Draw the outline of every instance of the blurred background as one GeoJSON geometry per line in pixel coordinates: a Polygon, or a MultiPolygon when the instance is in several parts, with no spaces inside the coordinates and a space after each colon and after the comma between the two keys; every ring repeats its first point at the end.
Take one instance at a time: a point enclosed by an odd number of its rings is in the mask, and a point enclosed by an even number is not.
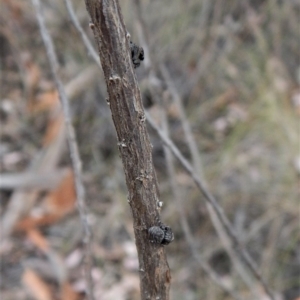
{"type": "MultiPolygon", "coordinates": [[[[296,0],[232,0],[228,1],[216,0],[121,0],[121,6],[126,26],[136,44],[145,45],[146,59],[136,71],[145,106],[157,123],[161,126],[161,106],[151,91],[164,101],[170,136],[187,159],[193,161],[182,124],[182,112],[173,98],[180,100],[197,147],[200,160],[197,171],[204,177],[210,190],[229,217],[243,245],[249,251],[278,300],[300,300],[299,184],[300,164],[299,116],[300,112],[300,31],[299,24],[300,2],[296,0]]],[[[83,277],[83,231],[75,202],[74,182],[69,152],[66,142],[63,116],[31,1],[1,0],[0,19],[1,95],[0,111],[1,127],[0,162],[1,263],[0,300],[25,299],[84,299],[85,285],[83,277]]],[[[140,300],[138,265],[132,223],[122,165],[119,155],[116,136],[109,109],[103,73],[87,50],[80,34],[73,24],[63,0],[42,1],[43,16],[55,46],[60,65],[60,72],[69,100],[82,162],[89,222],[93,232],[92,252],[93,256],[92,276],[95,286],[96,299],[140,300]]],[[[211,222],[203,197],[190,177],[175,159],[173,174],[180,196],[179,202],[174,199],[163,144],[154,131],[149,127],[154,159],[163,206],[161,212],[162,218],[174,231],[175,241],[166,248],[172,277],[171,300],[234,299],[211,280],[192,253],[198,253],[225,286],[237,292],[241,299],[269,299],[260,285],[243,265],[237,268],[235,258],[228,255],[211,222]],[[192,236],[192,249],[182,226],[182,217],[186,222],[192,236]]],[[[72,0],[74,12],[91,43],[95,45],[84,1],[72,0]]]]}

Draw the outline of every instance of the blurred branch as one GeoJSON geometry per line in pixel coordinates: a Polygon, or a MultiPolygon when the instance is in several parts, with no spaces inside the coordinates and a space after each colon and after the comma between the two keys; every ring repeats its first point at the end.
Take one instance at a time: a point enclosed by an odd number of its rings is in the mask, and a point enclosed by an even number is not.
{"type": "Polygon", "coordinates": [[[28,188],[39,189],[43,189],[47,190],[55,188],[66,174],[66,169],[62,169],[60,170],[56,170],[52,172],[43,173],[43,172],[32,172],[16,173],[10,174],[4,173],[0,174],[0,189],[9,190],[13,189],[28,188]]]}
{"type": "Polygon", "coordinates": [[[145,123],[145,119],[141,96],[133,66],[129,44],[129,36],[125,27],[118,0],[105,1],[93,0],[86,0],[86,7],[91,19],[91,29],[93,30],[99,53],[109,96],[109,103],[118,139],[118,144],[123,164],[127,187],[129,192],[128,199],[133,217],[135,238],[139,261],[141,299],[158,299],[165,300],[169,299],[169,293],[171,277],[169,268],[166,258],[165,249],[159,244],[151,243],[147,230],[153,226],[158,226],[159,219],[158,202],[159,204],[158,185],[156,175],[152,160],[152,149],[145,123]]]}
{"type": "Polygon", "coordinates": [[[223,210],[219,205],[214,197],[210,193],[206,188],[201,180],[195,173],[192,166],[181,153],[174,143],[168,138],[165,134],[156,124],[152,118],[149,113],[145,112],[147,120],[151,126],[156,132],[164,144],[169,147],[173,154],[180,162],[184,168],[190,175],[193,179],[196,185],[202,193],[206,199],[213,208],[215,212],[225,229],[232,242],[232,244],[237,254],[241,257],[243,261],[249,268],[258,281],[261,283],[264,288],[270,299],[275,300],[268,286],[264,281],[257,269],[257,268],[248,253],[243,247],[240,243],[223,210]]]}
{"type": "Polygon", "coordinates": [[[184,108],[182,104],[181,98],[178,93],[172,81],[169,73],[167,69],[164,65],[161,65],[160,70],[168,89],[170,92],[175,103],[179,113],[179,117],[183,127],[184,135],[191,153],[194,166],[194,170],[201,179],[205,185],[203,174],[203,168],[198,148],[192,132],[190,124],[186,116],[184,108]]]}
{"type": "Polygon", "coordinates": [[[82,165],[80,157],[74,129],[72,124],[69,103],[64,87],[59,77],[59,65],[52,40],[45,25],[39,0],[31,0],[36,10],[36,15],[40,31],[46,50],[51,70],[59,95],[63,110],[66,129],[67,138],[69,146],[72,164],[73,165],[75,180],[75,186],[77,197],[77,201],[78,209],[84,230],[84,234],[83,241],[85,245],[85,277],[87,285],[87,289],[88,299],[94,299],[93,292],[93,287],[91,273],[92,254],[91,251],[91,230],[88,223],[85,200],[85,189],[82,182],[82,165]]]}
{"type": "Polygon", "coordinates": [[[101,65],[99,57],[93,46],[88,37],[84,31],[76,15],[75,14],[72,2],[69,0],[64,0],[70,17],[75,27],[78,31],[79,32],[84,43],[88,51],[88,53],[97,64],[101,69],[101,65]]]}
{"type": "MultiPolygon", "coordinates": [[[[181,121],[184,133],[184,137],[190,150],[192,158],[194,172],[199,178],[203,182],[203,186],[207,189],[205,179],[203,173],[203,169],[198,147],[195,140],[191,127],[184,110],[181,99],[179,95],[168,71],[163,64],[160,68],[163,77],[174,101],[176,106],[178,109],[180,121],[181,121]]],[[[223,226],[222,221],[218,217],[215,210],[211,204],[206,201],[205,203],[211,220],[215,229],[221,240],[223,245],[231,260],[236,270],[250,290],[253,296],[257,298],[257,293],[255,288],[252,282],[252,278],[248,274],[244,267],[240,262],[238,258],[235,254],[235,250],[223,226]]]]}
{"type": "MultiPolygon", "coordinates": [[[[242,300],[239,296],[223,282],[221,277],[217,274],[214,271],[204,260],[198,252],[185,214],[184,209],[182,205],[182,194],[180,189],[176,181],[175,175],[176,173],[174,165],[174,160],[172,154],[170,150],[167,146],[164,146],[164,150],[166,157],[168,175],[170,182],[173,198],[175,199],[176,205],[177,210],[180,216],[180,220],[181,226],[183,230],[185,238],[190,249],[192,254],[196,261],[213,282],[221,288],[227,293],[234,299],[242,300]]],[[[169,135],[169,129],[165,106],[164,103],[161,103],[162,128],[167,137],[169,135]]]]}

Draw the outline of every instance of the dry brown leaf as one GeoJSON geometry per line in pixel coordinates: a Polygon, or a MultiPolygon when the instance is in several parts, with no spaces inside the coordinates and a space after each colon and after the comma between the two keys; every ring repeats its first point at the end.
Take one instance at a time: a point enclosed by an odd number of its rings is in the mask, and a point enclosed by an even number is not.
{"type": "Polygon", "coordinates": [[[56,222],[60,219],[60,216],[53,214],[46,214],[40,217],[33,217],[31,216],[23,218],[23,219],[16,224],[15,229],[17,231],[27,231],[32,229],[36,227],[44,226],[52,224],[56,222]]]}
{"type": "Polygon", "coordinates": [[[40,231],[34,228],[27,231],[27,236],[34,245],[38,248],[44,252],[48,251],[49,249],[49,245],[47,239],[42,235],[40,231]]]}
{"type": "Polygon", "coordinates": [[[35,95],[41,76],[41,72],[39,67],[33,60],[32,55],[28,52],[23,52],[21,55],[21,60],[22,60],[25,72],[25,82],[27,91],[28,103],[29,109],[33,105],[34,93],[35,95]]]}
{"type": "Polygon", "coordinates": [[[70,170],[65,177],[57,189],[50,193],[48,195],[46,200],[48,209],[50,212],[61,217],[62,217],[73,210],[75,204],[76,198],[74,178],[73,172],[70,170]]]}
{"type": "Polygon", "coordinates": [[[59,103],[58,93],[56,89],[54,89],[43,93],[36,97],[34,103],[31,103],[30,110],[31,112],[36,113],[42,112],[45,111],[50,111],[55,109],[59,107],[60,104],[59,103]]]}
{"type": "Polygon", "coordinates": [[[23,274],[22,278],[22,282],[28,290],[34,299],[39,300],[52,300],[53,298],[51,294],[51,290],[50,288],[34,271],[30,269],[26,269],[23,274]]]}
{"type": "Polygon", "coordinates": [[[48,225],[52,224],[56,222],[67,214],[73,211],[75,205],[76,197],[73,171],[69,170],[64,178],[61,183],[56,190],[49,192],[46,197],[45,204],[45,211],[44,215],[37,217],[30,216],[25,218],[18,222],[14,229],[17,231],[26,231],[36,227],[48,225]]]}
{"type": "Polygon", "coordinates": [[[61,289],[61,300],[76,300],[80,299],[80,294],[75,291],[74,290],[71,285],[67,282],[66,282],[62,284],[61,289]]]}
{"type": "Polygon", "coordinates": [[[26,61],[25,65],[26,75],[26,80],[27,88],[32,91],[36,88],[39,82],[40,78],[40,70],[38,66],[32,61],[26,61]]]}
{"type": "Polygon", "coordinates": [[[57,137],[59,133],[64,125],[64,119],[63,114],[61,111],[60,113],[48,122],[48,124],[46,132],[44,136],[43,143],[44,146],[46,146],[52,143],[57,137]]]}

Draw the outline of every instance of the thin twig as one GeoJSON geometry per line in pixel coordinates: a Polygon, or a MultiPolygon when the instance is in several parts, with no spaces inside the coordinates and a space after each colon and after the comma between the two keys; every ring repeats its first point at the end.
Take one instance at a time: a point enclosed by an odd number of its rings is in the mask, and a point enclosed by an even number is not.
{"type": "MultiPolygon", "coordinates": [[[[194,172],[200,179],[203,183],[204,186],[207,186],[203,172],[203,169],[198,147],[189,122],[186,115],[185,110],[182,104],[181,98],[176,88],[166,67],[163,64],[160,69],[168,89],[178,110],[184,133],[184,137],[190,150],[192,158],[194,172]]],[[[206,201],[205,203],[212,222],[222,242],[222,243],[232,262],[234,267],[245,283],[248,287],[254,297],[257,298],[257,289],[254,288],[252,279],[247,272],[244,267],[241,263],[238,256],[236,256],[234,247],[233,246],[228,235],[226,233],[221,222],[217,216],[215,211],[211,204],[206,201]]]]}
{"type": "Polygon", "coordinates": [[[8,190],[24,188],[30,188],[44,190],[48,190],[53,189],[58,186],[62,179],[66,173],[66,169],[60,169],[50,172],[30,172],[30,171],[18,173],[1,173],[0,176],[1,177],[0,184],[0,189],[4,190],[8,190]]]}
{"type": "Polygon", "coordinates": [[[237,270],[254,295],[257,293],[252,286],[251,281],[243,267],[236,258],[234,252],[236,252],[245,264],[249,267],[253,274],[255,276],[265,289],[268,295],[272,298],[272,296],[267,285],[259,273],[255,264],[247,251],[244,250],[240,252],[241,247],[240,242],[225,213],[223,213],[222,217],[216,218],[215,214],[218,214],[218,209],[220,212],[220,207],[217,202],[208,190],[202,170],[201,161],[196,142],[182,104],[181,99],[177,91],[165,66],[161,66],[161,71],[170,92],[179,111],[179,115],[183,128],[188,146],[191,152],[194,168],[193,167],[195,173],[202,185],[202,192],[210,195],[210,199],[213,200],[212,203],[206,202],[209,213],[217,231],[224,242],[225,247],[237,270]],[[228,224],[227,233],[230,238],[231,236],[232,243],[227,239],[222,225],[225,225],[228,224]],[[215,207],[214,203],[217,204],[215,207]]]}
{"type": "Polygon", "coordinates": [[[171,79],[171,77],[165,65],[161,65],[160,70],[167,86],[167,87],[171,94],[179,113],[179,117],[182,124],[182,127],[184,132],[184,136],[186,140],[192,156],[193,163],[195,166],[195,171],[204,183],[205,181],[203,175],[203,168],[201,159],[199,153],[198,147],[194,138],[191,128],[190,123],[187,119],[182,103],[181,99],[171,79]]]}
{"type": "Polygon", "coordinates": [[[88,53],[97,64],[101,69],[101,67],[100,59],[96,51],[85,32],[82,27],[74,11],[73,5],[70,0],[65,0],[65,3],[72,22],[80,34],[83,41],[88,51],[88,53]]]}
{"type": "MultiPolygon", "coordinates": [[[[215,272],[204,260],[198,252],[185,214],[182,206],[181,191],[176,183],[175,174],[175,170],[173,156],[169,148],[164,145],[164,150],[166,158],[167,166],[168,176],[170,180],[172,195],[176,202],[176,207],[178,212],[180,216],[180,220],[181,226],[183,230],[185,238],[193,256],[199,265],[212,281],[226,292],[233,298],[236,299],[241,300],[240,296],[239,296],[231,289],[223,283],[221,278],[215,272]]],[[[162,128],[167,137],[169,135],[169,130],[167,118],[166,114],[165,105],[162,104],[161,116],[162,118],[162,128]]]]}
{"type": "Polygon", "coordinates": [[[242,246],[239,241],[234,230],[231,225],[222,208],[218,203],[214,197],[207,189],[199,177],[195,173],[192,166],[181,153],[179,149],[176,146],[163,132],[156,124],[150,115],[147,111],[144,112],[148,122],[151,126],[156,132],[164,144],[169,147],[173,154],[180,162],[184,168],[190,175],[193,179],[196,185],[202,193],[207,201],[211,204],[221,222],[230,238],[237,253],[240,255],[244,262],[249,268],[258,281],[261,283],[264,288],[270,299],[274,300],[273,294],[271,292],[268,286],[263,279],[258,271],[256,266],[246,250],[242,246]]]}
{"type": "Polygon", "coordinates": [[[85,189],[82,180],[82,165],[80,157],[74,129],[72,124],[69,103],[64,87],[58,75],[59,65],[52,40],[45,25],[40,4],[40,0],[31,0],[35,8],[39,27],[42,38],[45,45],[46,51],[50,66],[51,71],[57,88],[62,106],[66,128],[66,133],[70,151],[71,159],[74,171],[75,181],[75,186],[77,197],[77,205],[84,231],[83,241],[85,245],[85,276],[87,288],[88,299],[92,300],[94,299],[93,292],[93,287],[91,273],[91,264],[92,260],[91,245],[91,230],[87,220],[87,216],[85,200],[85,189]]]}

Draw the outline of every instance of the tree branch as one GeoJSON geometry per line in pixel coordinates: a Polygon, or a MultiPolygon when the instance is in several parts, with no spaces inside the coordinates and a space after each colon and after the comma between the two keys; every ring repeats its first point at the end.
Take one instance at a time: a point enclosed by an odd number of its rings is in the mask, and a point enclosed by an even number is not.
{"type": "Polygon", "coordinates": [[[78,19],[75,14],[72,2],[69,0],[65,0],[65,3],[70,17],[73,23],[77,30],[80,34],[84,44],[86,47],[88,51],[88,53],[97,64],[101,69],[101,65],[99,57],[93,46],[88,37],[85,33],[78,19]]]}
{"type": "Polygon", "coordinates": [[[109,96],[109,102],[118,139],[118,144],[123,163],[127,186],[129,191],[128,200],[133,215],[134,229],[138,254],[141,285],[141,299],[169,299],[169,292],[171,276],[164,249],[161,245],[149,242],[148,228],[159,225],[159,199],[156,175],[152,160],[152,150],[145,124],[145,117],[140,94],[130,55],[128,34],[125,28],[118,0],[85,0],[87,9],[91,18],[91,24],[98,48],[109,96]]]}
{"type": "Polygon", "coordinates": [[[53,43],[45,24],[41,9],[40,2],[39,0],[32,0],[33,5],[34,5],[41,35],[45,46],[50,67],[59,95],[64,115],[67,137],[74,174],[78,209],[84,230],[83,242],[85,246],[85,274],[87,289],[88,299],[93,300],[93,287],[91,275],[91,263],[92,259],[91,248],[91,231],[87,219],[85,200],[85,189],[82,180],[82,165],[80,157],[76,138],[74,128],[72,124],[69,103],[66,92],[58,74],[59,72],[59,65],[53,43]]]}
{"type": "Polygon", "coordinates": [[[261,283],[271,300],[275,300],[273,293],[268,286],[257,269],[257,267],[253,261],[247,250],[243,248],[236,235],[236,234],[222,208],[218,203],[214,197],[206,187],[199,177],[194,171],[193,167],[183,155],[173,142],[167,137],[163,131],[159,128],[151,117],[149,113],[145,112],[145,114],[147,121],[156,132],[160,138],[163,143],[170,149],[173,154],[178,160],[186,171],[188,172],[198,188],[202,193],[206,200],[211,206],[214,210],[216,214],[231,240],[233,246],[236,252],[251,271],[258,281],[261,283]]]}

